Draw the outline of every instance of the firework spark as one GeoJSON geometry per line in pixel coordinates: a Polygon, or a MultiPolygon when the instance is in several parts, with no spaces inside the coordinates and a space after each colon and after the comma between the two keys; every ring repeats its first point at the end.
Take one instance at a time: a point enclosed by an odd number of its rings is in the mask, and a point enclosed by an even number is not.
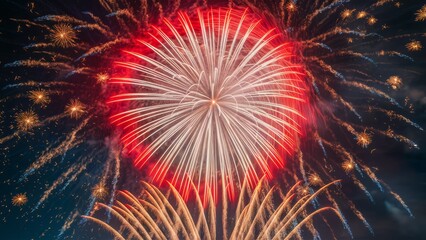
{"type": "Polygon", "coordinates": [[[81,117],[84,113],[85,111],[85,107],[79,100],[73,99],[66,107],[67,110],[66,110],[71,118],[77,118],[81,117]]]}
{"type": "Polygon", "coordinates": [[[15,195],[12,199],[12,204],[15,206],[22,206],[26,204],[28,200],[27,196],[25,195],[27,194],[19,194],[15,195]]]}
{"type": "Polygon", "coordinates": [[[406,48],[410,51],[420,51],[422,49],[422,45],[420,41],[412,41],[406,44],[406,48]]]}
{"type": "Polygon", "coordinates": [[[24,112],[18,113],[16,117],[17,128],[22,131],[27,131],[31,129],[38,124],[39,120],[37,115],[32,111],[26,111],[24,112]]]}
{"type": "Polygon", "coordinates": [[[357,144],[365,148],[369,145],[370,145],[371,141],[371,134],[370,134],[365,131],[363,132],[359,134],[358,133],[357,140],[357,144]]]}
{"type": "Polygon", "coordinates": [[[107,82],[110,78],[109,74],[105,73],[101,73],[97,74],[96,78],[98,83],[101,83],[102,84],[107,82]]]}
{"type": "Polygon", "coordinates": [[[402,84],[402,79],[398,76],[392,76],[387,79],[387,83],[391,86],[392,89],[396,90],[400,88],[401,88],[402,84]]]}
{"type": "Polygon", "coordinates": [[[98,199],[102,199],[106,197],[107,196],[109,191],[108,190],[104,185],[99,184],[94,187],[92,192],[93,196],[94,196],[98,199]]]}
{"type": "Polygon", "coordinates": [[[426,5],[423,6],[423,7],[416,12],[416,21],[422,21],[426,20],[426,5]]]}
{"type": "Polygon", "coordinates": [[[74,30],[71,26],[72,25],[64,24],[54,25],[51,35],[51,39],[54,44],[61,47],[65,48],[73,46],[76,42],[76,34],[74,30]]]}
{"type": "Polygon", "coordinates": [[[33,90],[35,91],[30,91],[29,96],[29,97],[35,104],[39,104],[43,106],[45,106],[50,103],[50,98],[45,90],[33,90]]]}

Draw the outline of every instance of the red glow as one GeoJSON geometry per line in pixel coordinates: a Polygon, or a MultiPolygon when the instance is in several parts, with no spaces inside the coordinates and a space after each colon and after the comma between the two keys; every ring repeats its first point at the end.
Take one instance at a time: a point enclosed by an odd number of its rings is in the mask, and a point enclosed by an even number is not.
{"type": "MultiPolygon", "coordinates": [[[[299,59],[296,45],[272,23],[262,17],[247,10],[233,9],[212,9],[208,10],[200,10],[198,15],[189,16],[185,13],[180,13],[177,20],[163,20],[163,24],[159,26],[152,26],[152,31],[140,40],[137,48],[127,51],[129,58],[122,62],[116,63],[118,67],[125,67],[118,77],[112,78],[111,82],[122,84],[120,92],[111,98],[110,102],[116,106],[116,114],[111,117],[111,121],[123,131],[122,143],[134,159],[135,166],[141,169],[148,169],[149,174],[156,183],[162,184],[168,181],[177,188],[185,199],[190,198],[191,189],[195,187],[205,203],[209,195],[216,201],[221,197],[221,190],[227,194],[230,200],[235,199],[242,183],[242,179],[247,178],[250,186],[254,187],[262,176],[266,175],[269,179],[273,177],[276,170],[284,168],[286,158],[294,154],[299,145],[299,139],[303,136],[308,122],[313,122],[309,113],[309,90],[304,80],[304,71],[299,59]],[[189,44],[189,39],[196,39],[202,44],[201,38],[210,30],[214,31],[228,31],[230,36],[225,44],[231,45],[235,41],[247,38],[244,48],[249,49],[241,52],[250,53],[250,48],[256,49],[256,43],[263,44],[264,51],[271,51],[277,49],[274,53],[278,56],[271,66],[270,71],[278,69],[290,69],[286,72],[278,71],[284,83],[277,83],[279,96],[274,96],[273,104],[279,105],[282,109],[270,112],[277,119],[265,116],[260,111],[256,117],[268,125],[273,126],[281,132],[268,131],[257,133],[265,137],[274,148],[270,149],[260,143],[247,141],[247,148],[254,144],[260,149],[267,149],[259,155],[255,152],[248,151],[251,155],[251,161],[254,166],[241,173],[244,166],[238,164],[231,166],[233,174],[218,168],[215,177],[205,179],[204,168],[194,172],[186,172],[190,167],[180,165],[182,159],[168,159],[171,157],[159,157],[162,148],[168,148],[177,153],[171,156],[177,158],[182,155],[190,156],[181,149],[174,149],[172,145],[174,139],[163,138],[163,146],[153,146],[153,139],[162,137],[161,132],[166,131],[154,129],[159,133],[139,135],[144,129],[143,121],[148,121],[142,115],[125,113],[136,108],[145,109],[157,103],[155,99],[136,104],[129,93],[137,93],[141,96],[150,89],[139,86],[127,78],[143,78],[143,74],[138,73],[138,70],[148,72],[150,69],[139,70],[143,66],[152,68],[152,64],[143,56],[155,59],[162,59],[158,52],[152,49],[164,49],[167,44],[167,40],[181,44],[189,44]],[[194,30],[197,36],[190,36],[188,29],[194,30]],[[235,172],[241,175],[239,180],[234,176],[235,172]],[[224,28],[225,23],[229,23],[229,29],[224,28]],[[280,134],[286,137],[277,139],[280,134]],[[279,119],[286,124],[277,123],[279,119]],[[245,31],[252,31],[245,36],[245,31]],[[258,41],[266,36],[265,41],[258,41]],[[225,186],[223,190],[220,186],[225,186]]],[[[219,95],[210,99],[211,108],[227,108],[226,103],[232,104],[232,94],[226,99],[219,95]]],[[[180,51],[189,58],[196,58],[197,52],[185,52],[185,49],[170,49],[174,52],[180,51]]],[[[165,69],[181,67],[169,66],[167,59],[161,62],[165,69]]],[[[236,155],[242,149],[233,149],[228,154],[236,155]]],[[[247,119],[236,119],[237,128],[239,122],[250,123],[247,119]]],[[[257,99],[263,95],[255,96],[248,93],[247,98],[257,99]]],[[[225,140],[215,139],[215,144],[224,144],[225,140]]],[[[253,120],[251,127],[248,131],[255,128],[258,123],[253,120]]],[[[259,56],[252,57],[260,59],[266,54],[259,52],[259,56]]],[[[208,60],[210,56],[200,54],[203,59],[208,60]]],[[[221,89],[220,91],[232,93],[230,89],[221,89]]],[[[204,72],[215,73],[214,69],[208,69],[204,72]]],[[[197,163],[206,168],[208,163],[197,163]]],[[[248,63],[244,71],[251,70],[248,63]]],[[[228,140],[230,145],[234,141],[232,137],[228,140]]],[[[253,81],[264,76],[259,74],[253,81]]],[[[218,48],[216,55],[222,54],[218,48]]],[[[197,106],[193,106],[191,111],[195,111],[197,106]]],[[[244,54],[239,61],[243,63],[244,54]]],[[[237,90],[242,86],[233,86],[237,90]]],[[[239,48],[236,43],[232,48],[239,48]]],[[[255,84],[249,81],[244,84],[255,84]]],[[[206,144],[205,151],[210,148],[206,144]]],[[[217,166],[224,163],[216,162],[217,166]]],[[[239,110],[237,105],[236,117],[239,110]]],[[[222,58],[231,57],[223,55],[222,58]]],[[[226,132],[227,136],[233,134],[226,132]]],[[[215,61],[214,65],[220,64],[215,61]]]]}

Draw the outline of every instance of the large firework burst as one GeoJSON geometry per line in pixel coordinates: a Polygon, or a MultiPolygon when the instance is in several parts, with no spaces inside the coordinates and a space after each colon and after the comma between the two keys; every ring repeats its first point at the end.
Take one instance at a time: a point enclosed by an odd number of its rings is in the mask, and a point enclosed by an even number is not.
{"type": "Polygon", "coordinates": [[[214,199],[217,199],[217,186],[221,184],[226,185],[231,199],[235,194],[235,190],[240,184],[245,175],[249,175],[251,185],[255,185],[260,175],[266,174],[271,178],[274,167],[283,168],[285,154],[292,154],[297,147],[298,137],[302,132],[306,121],[303,106],[309,105],[307,98],[307,89],[300,66],[294,63],[296,58],[293,44],[274,29],[267,29],[262,22],[246,10],[232,10],[214,9],[204,12],[197,8],[197,15],[194,19],[183,13],[179,14],[177,27],[165,19],[166,30],[156,29],[156,36],[150,35],[154,42],[140,41],[146,47],[139,52],[129,52],[142,63],[124,62],[118,63],[138,74],[134,77],[124,77],[116,78],[118,83],[131,85],[135,90],[113,96],[111,102],[130,101],[134,103],[112,117],[112,121],[129,129],[122,139],[132,150],[142,148],[137,155],[135,162],[136,166],[144,167],[148,159],[155,157],[157,162],[151,171],[154,179],[162,183],[167,174],[172,176],[172,183],[185,193],[190,183],[181,181],[190,175],[190,180],[196,182],[199,190],[208,188],[212,190],[214,199]]]}
{"type": "MultiPolygon", "coordinates": [[[[46,10],[30,3],[29,19],[11,19],[19,34],[29,40],[21,53],[4,65],[13,77],[3,82],[1,98],[2,124],[0,142],[6,160],[16,159],[15,155],[31,160],[18,165],[21,175],[14,186],[20,187],[39,176],[33,183],[43,192],[26,193],[38,200],[31,211],[38,211],[53,193],[61,193],[72,186],[80,188],[79,201],[85,195],[88,200],[72,210],[59,235],[63,234],[75,221],[81,212],[89,213],[97,198],[104,198],[107,204],[112,204],[120,177],[122,160],[128,157],[136,159],[137,166],[150,160],[142,169],[158,180],[168,179],[170,172],[178,188],[184,191],[194,181],[201,192],[205,188],[212,189],[216,199],[217,184],[224,184],[231,197],[239,185],[238,178],[247,175],[254,184],[260,175],[269,174],[285,164],[285,168],[274,176],[283,179],[288,188],[295,179],[302,179],[308,192],[312,185],[341,178],[351,181],[364,192],[367,198],[373,199],[365,185],[371,181],[379,191],[389,193],[409,212],[404,202],[376,177],[376,173],[355,152],[369,152],[376,139],[390,138],[417,149],[417,144],[394,130],[391,123],[384,125],[383,119],[400,121],[420,130],[421,127],[406,117],[407,112],[391,92],[404,87],[404,75],[390,68],[378,69],[383,64],[414,61],[404,51],[422,51],[423,33],[395,35],[391,33],[378,34],[379,29],[390,29],[375,13],[397,7],[392,1],[382,0],[353,5],[343,0],[315,1],[230,1],[222,5],[215,2],[199,1],[164,4],[159,1],[101,0],[93,10],[69,14],[58,12],[47,15],[39,15],[46,10]],[[129,100],[130,95],[133,101],[121,105],[104,102],[129,100]],[[134,149],[135,155],[123,154],[123,139],[127,150],[134,149]],[[311,106],[315,111],[314,125],[309,123],[311,106]],[[394,51],[392,41],[406,48],[394,51]],[[114,62],[119,62],[128,70],[112,67],[114,62]],[[107,124],[112,113],[111,121],[121,126],[117,128],[107,124]],[[58,177],[51,181],[50,170],[58,177]],[[218,10],[218,5],[234,10],[218,10]],[[180,181],[188,174],[191,181],[180,181]],[[118,86],[115,82],[129,86],[118,86]],[[300,140],[301,131],[305,137],[300,140]]],[[[352,202],[343,195],[325,191],[325,195],[338,212],[341,199],[368,228],[368,222],[352,202]]],[[[412,16],[423,22],[421,6],[412,16]]]]}

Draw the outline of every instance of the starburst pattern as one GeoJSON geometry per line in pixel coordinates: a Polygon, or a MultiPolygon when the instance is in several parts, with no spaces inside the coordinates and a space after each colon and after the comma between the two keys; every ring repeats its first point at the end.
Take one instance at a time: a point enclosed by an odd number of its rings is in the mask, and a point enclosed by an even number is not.
{"type": "Polygon", "coordinates": [[[410,51],[418,51],[422,49],[422,45],[420,41],[412,41],[406,44],[406,48],[410,51]]]}
{"type": "Polygon", "coordinates": [[[416,21],[422,21],[426,20],[426,5],[423,6],[423,7],[416,12],[416,21]]]}
{"type": "Polygon", "coordinates": [[[22,193],[20,194],[15,195],[12,199],[12,204],[15,206],[22,206],[26,204],[28,200],[27,196],[25,196],[27,195],[22,193]]]}
{"type": "Polygon", "coordinates": [[[297,145],[298,138],[301,134],[305,120],[302,106],[306,104],[307,89],[304,84],[302,68],[292,60],[297,59],[291,42],[272,29],[268,29],[251,14],[246,11],[216,9],[205,12],[198,11],[198,22],[201,29],[194,29],[193,24],[186,14],[181,13],[179,19],[183,33],[168,21],[164,22],[172,33],[169,37],[164,30],[157,29],[156,45],[145,42],[140,42],[155,54],[155,58],[135,52],[131,52],[143,65],[136,62],[123,62],[118,64],[136,72],[136,77],[116,78],[116,82],[136,87],[133,92],[120,94],[112,97],[111,102],[133,101],[133,107],[117,114],[112,117],[113,122],[125,128],[136,126],[123,137],[124,143],[134,149],[143,144],[147,146],[138,154],[135,164],[140,167],[149,159],[155,156],[157,160],[153,178],[162,182],[170,170],[176,169],[172,182],[185,192],[189,183],[181,181],[186,175],[190,176],[192,181],[196,182],[199,190],[210,188],[216,200],[219,180],[227,187],[231,199],[236,188],[247,173],[252,186],[256,184],[260,174],[266,174],[271,177],[274,166],[280,168],[284,166],[283,153],[292,154],[297,145]],[[281,43],[275,44],[278,39],[281,43]]]}
{"type": "Polygon", "coordinates": [[[76,38],[76,34],[74,30],[71,26],[72,25],[64,24],[59,24],[54,26],[51,35],[52,42],[56,45],[64,48],[73,46],[75,44],[76,38]]]}
{"type": "Polygon", "coordinates": [[[32,111],[27,111],[16,114],[16,118],[17,128],[22,131],[27,131],[31,129],[38,124],[39,120],[37,115],[32,111]]]}

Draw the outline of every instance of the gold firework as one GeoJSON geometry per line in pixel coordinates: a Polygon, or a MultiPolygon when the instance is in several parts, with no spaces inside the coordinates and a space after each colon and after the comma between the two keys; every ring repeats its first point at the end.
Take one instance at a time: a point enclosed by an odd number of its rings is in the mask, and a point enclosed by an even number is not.
{"type": "Polygon", "coordinates": [[[361,19],[367,16],[367,12],[363,11],[360,11],[357,15],[357,19],[361,19]]]}
{"type": "Polygon", "coordinates": [[[406,48],[410,51],[418,51],[422,49],[422,45],[420,41],[412,41],[406,44],[406,48]]]}
{"type": "Polygon", "coordinates": [[[85,111],[85,106],[80,101],[73,99],[75,100],[71,100],[71,102],[67,105],[66,110],[70,116],[70,117],[74,118],[78,118],[82,116],[82,115],[85,111]]]}
{"type": "Polygon", "coordinates": [[[371,142],[371,134],[370,134],[365,131],[357,135],[357,144],[363,147],[364,148],[366,148],[371,142]]]}
{"type": "Polygon", "coordinates": [[[351,172],[355,167],[355,163],[353,161],[349,160],[347,161],[346,161],[342,164],[343,170],[347,173],[351,172]]]}
{"type": "Polygon", "coordinates": [[[354,11],[355,10],[345,9],[341,14],[342,19],[345,19],[351,16],[352,16],[352,14],[354,11]]]}
{"type": "Polygon", "coordinates": [[[377,23],[377,19],[373,17],[370,17],[368,20],[368,24],[371,25],[375,25],[373,24],[377,23]]]}
{"type": "Polygon", "coordinates": [[[108,190],[103,184],[99,184],[95,186],[92,190],[93,190],[92,193],[93,196],[98,199],[103,199],[107,194],[108,190]]]}
{"type": "Polygon", "coordinates": [[[76,34],[74,30],[70,25],[64,24],[59,24],[54,26],[52,32],[50,36],[54,44],[60,47],[64,48],[73,46],[75,43],[76,38],[76,34]]]}
{"type": "Polygon", "coordinates": [[[102,84],[106,82],[110,77],[107,73],[100,73],[96,75],[97,82],[102,84]]]}
{"type": "Polygon", "coordinates": [[[34,90],[29,92],[29,97],[35,104],[39,104],[43,106],[48,105],[46,104],[50,103],[50,99],[46,91],[42,90],[34,90]]]}
{"type": "Polygon", "coordinates": [[[322,185],[322,181],[318,174],[314,173],[310,175],[309,175],[308,179],[310,184],[311,185],[315,186],[322,185]]]}
{"type": "Polygon", "coordinates": [[[387,79],[387,83],[391,86],[391,88],[395,90],[400,88],[402,84],[402,81],[400,77],[396,76],[392,76],[387,79]]]}
{"type": "Polygon", "coordinates": [[[416,19],[414,20],[418,21],[422,21],[426,20],[426,5],[423,6],[423,7],[416,12],[416,19]]]}
{"type": "Polygon", "coordinates": [[[18,129],[22,131],[27,131],[34,127],[38,122],[39,122],[38,117],[33,111],[24,111],[26,112],[22,112],[16,115],[16,120],[18,129]]]}
{"type": "Polygon", "coordinates": [[[12,199],[12,204],[15,206],[21,206],[27,203],[28,199],[26,195],[21,193],[22,194],[19,194],[15,195],[12,199]]]}

